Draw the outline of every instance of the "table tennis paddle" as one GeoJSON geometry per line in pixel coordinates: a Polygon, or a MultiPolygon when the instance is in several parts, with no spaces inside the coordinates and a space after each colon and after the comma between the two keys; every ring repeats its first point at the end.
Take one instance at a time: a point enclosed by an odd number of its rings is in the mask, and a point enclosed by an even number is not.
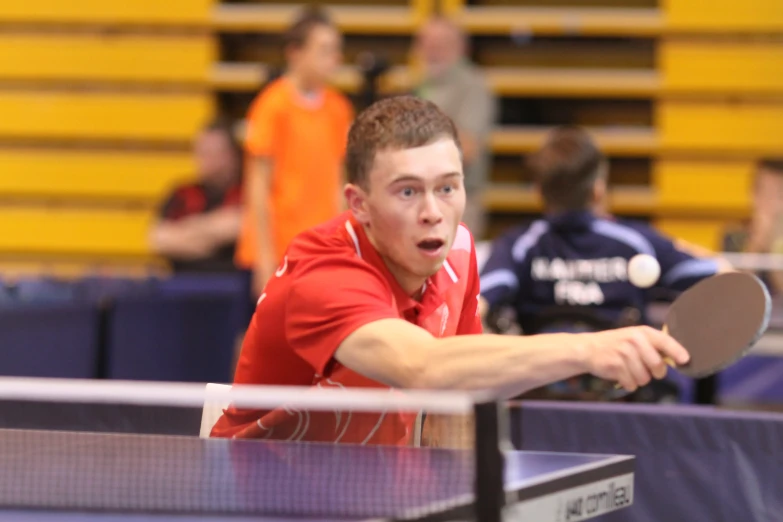
{"type": "Polygon", "coordinates": [[[683,365],[677,365],[670,359],[665,359],[667,364],[686,376],[700,378],[714,374],[729,366],[747,354],[767,329],[771,313],[771,298],[764,284],[753,274],[741,272],[727,272],[704,279],[682,293],[669,307],[662,329],[679,342],[690,354],[690,361],[683,365]]]}
{"type": "Polygon", "coordinates": [[[771,298],[765,285],[754,274],[742,272],[727,272],[702,280],[681,294],[672,304],[667,313],[663,328],[689,352],[690,360],[687,364],[674,367],[686,376],[697,378],[711,375],[729,366],[747,354],[767,329],[772,309],[771,298]]]}

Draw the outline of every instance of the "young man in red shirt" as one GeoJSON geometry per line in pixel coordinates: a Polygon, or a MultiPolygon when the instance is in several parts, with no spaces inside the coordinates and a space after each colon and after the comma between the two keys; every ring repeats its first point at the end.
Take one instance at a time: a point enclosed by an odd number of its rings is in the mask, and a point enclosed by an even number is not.
{"type": "MultiPolygon", "coordinates": [[[[666,374],[662,353],[683,364],[689,356],[670,336],[646,327],[622,329],[592,334],[557,334],[526,337],[483,335],[479,311],[479,281],[472,235],[460,222],[465,205],[461,153],[455,125],[434,104],[414,97],[397,97],[379,101],[359,115],[349,132],[346,161],[348,180],[345,190],[349,211],[298,236],[289,246],[281,264],[260,297],[242,349],[234,383],[349,388],[497,389],[510,396],[585,372],[616,381],[630,391],[666,374]]],[[[212,430],[212,436],[377,444],[408,444],[413,440],[415,416],[391,411],[365,414],[303,412],[282,407],[272,411],[226,410],[212,430]]]]}

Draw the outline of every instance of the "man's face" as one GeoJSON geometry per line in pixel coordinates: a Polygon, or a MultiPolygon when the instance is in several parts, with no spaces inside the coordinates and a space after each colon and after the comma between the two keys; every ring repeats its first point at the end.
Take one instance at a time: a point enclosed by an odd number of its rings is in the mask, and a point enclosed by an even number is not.
{"type": "Polygon", "coordinates": [[[357,216],[368,228],[369,236],[394,275],[406,290],[414,288],[440,269],[453,243],[465,206],[461,153],[452,138],[443,138],[421,147],[408,149],[380,151],[376,155],[373,167],[369,174],[368,191],[364,196],[361,215],[357,216]]]}
{"type": "Polygon", "coordinates": [[[462,54],[462,43],[456,29],[443,22],[431,22],[422,29],[417,38],[416,51],[425,69],[426,75],[431,78],[437,78],[442,76],[458,61],[462,54]]]}
{"type": "Polygon", "coordinates": [[[226,185],[231,183],[238,174],[238,159],[232,147],[228,137],[222,132],[216,131],[205,131],[200,134],[195,143],[194,152],[198,173],[201,180],[208,183],[219,185],[226,185]]]}
{"type": "Polygon", "coordinates": [[[335,28],[325,25],[317,25],[311,29],[303,46],[293,52],[292,58],[295,65],[311,82],[326,83],[334,75],[342,60],[342,38],[335,28]]]}
{"type": "Polygon", "coordinates": [[[774,215],[778,215],[783,205],[783,173],[761,167],[758,171],[756,177],[753,196],[755,212],[766,212],[774,215]]]}

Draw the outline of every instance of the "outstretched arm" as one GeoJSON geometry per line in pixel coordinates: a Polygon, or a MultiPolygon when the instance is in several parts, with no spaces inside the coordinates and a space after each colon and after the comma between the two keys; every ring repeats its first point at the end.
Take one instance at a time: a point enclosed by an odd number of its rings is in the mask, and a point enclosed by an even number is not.
{"type": "Polygon", "coordinates": [[[666,373],[665,355],[682,364],[688,360],[688,354],[674,339],[652,328],[640,327],[614,330],[592,334],[557,334],[532,336],[468,335],[437,339],[421,328],[399,319],[383,319],[362,326],[346,337],[335,353],[335,359],[345,366],[370,378],[394,387],[432,389],[493,389],[510,398],[538,387],[584,373],[591,373],[602,378],[619,382],[625,389],[632,391],[648,383],[651,378],[662,378],[666,373]]]}

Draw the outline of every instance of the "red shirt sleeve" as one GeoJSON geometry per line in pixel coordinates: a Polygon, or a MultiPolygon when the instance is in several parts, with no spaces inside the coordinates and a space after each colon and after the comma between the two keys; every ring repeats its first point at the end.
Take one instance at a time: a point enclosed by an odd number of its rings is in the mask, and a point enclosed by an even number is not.
{"type": "Polygon", "coordinates": [[[292,283],[286,306],[285,330],[287,340],[294,351],[321,375],[328,375],[334,353],[345,338],[361,326],[382,319],[401,317],[394,303],[391,290],[381,274],[359,258],[331,258],[317,261],[303,271],[292,283]]]}
{"type": "Polygon", "coordinates": [[[480,284],[476,254],[475,245],[472,244],[469,267],[468,282],[461,312],[460,321],[457,328],[457,335],[462,335],[479,334],[483,333],[483,327],[481,318],[478,312],[478,306],[480,290],[480,284]]]}

